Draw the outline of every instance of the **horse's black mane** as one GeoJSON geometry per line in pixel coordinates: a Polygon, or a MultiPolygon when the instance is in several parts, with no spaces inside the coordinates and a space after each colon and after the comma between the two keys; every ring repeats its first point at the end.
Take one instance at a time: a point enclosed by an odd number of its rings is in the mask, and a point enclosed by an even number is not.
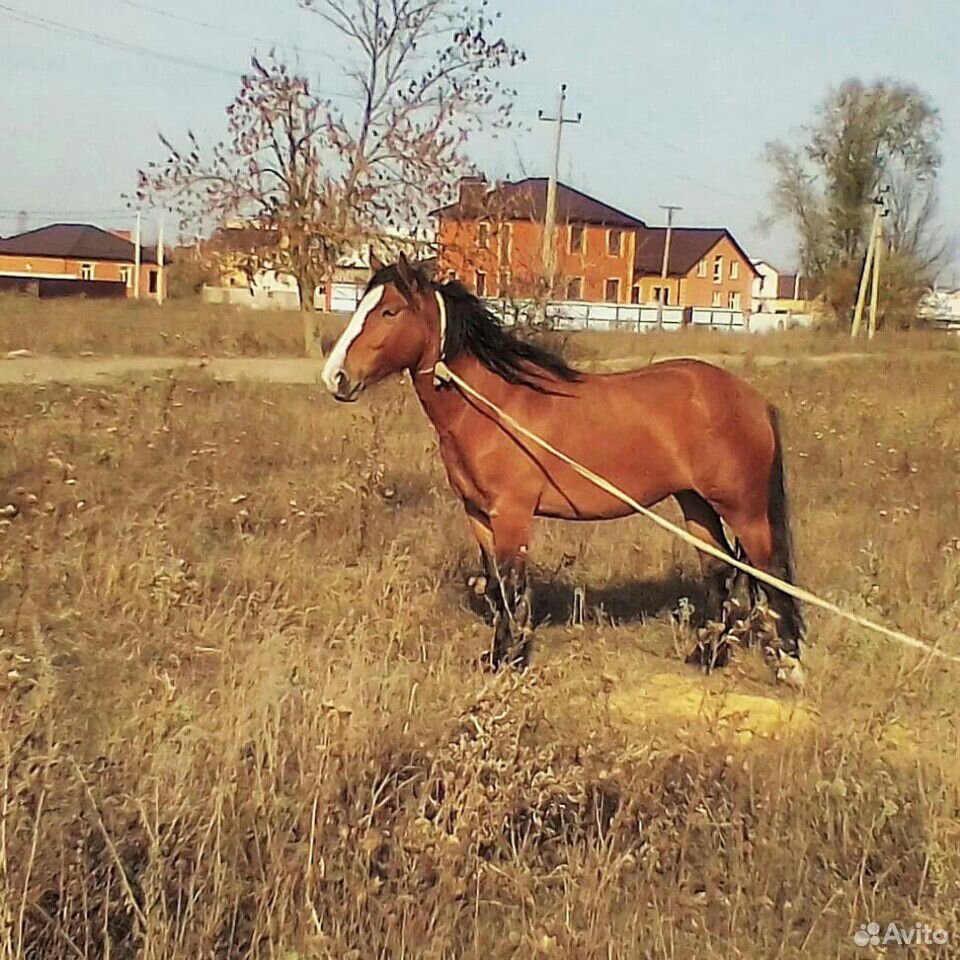
{"type": "MultiPolygon", "coordinates": [[[[434,284],[420,271],[411,266],[407,274],[423,289],[440,291],[447,308],[447,326],[445,346],[445,359],[450,361],[463,352],[470,353],[486,367],[511,384],[525,386],[541,393],[555,393],[548,384],[551,379],[575,383],[581,375],[552,351],[520,338],[505,328],[503,322],[459,281],[451,280],[441,284],[434,284]]],[[[403,277],[397,264],[379,268],[366,289],[392,283],[406,296],[411,296],[410,285],[403,277]]]]}

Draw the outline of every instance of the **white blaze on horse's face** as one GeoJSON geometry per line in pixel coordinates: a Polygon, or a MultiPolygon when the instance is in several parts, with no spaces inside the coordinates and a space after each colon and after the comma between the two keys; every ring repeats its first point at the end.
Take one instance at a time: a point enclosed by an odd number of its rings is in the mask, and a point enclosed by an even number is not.
{"type": "Polygon", "coordinates": [[[345,368],[346,356],[350,346],[362,332],[368,316],[378,305],[384,294],[384,285],[379,285],[372,289],[363,297],[347,327],[335,345],[324,366],[322,373],[322,379],[328,390],[335,395],[340,395],[342,387],[349,384],[349,376],[345,368]]]}

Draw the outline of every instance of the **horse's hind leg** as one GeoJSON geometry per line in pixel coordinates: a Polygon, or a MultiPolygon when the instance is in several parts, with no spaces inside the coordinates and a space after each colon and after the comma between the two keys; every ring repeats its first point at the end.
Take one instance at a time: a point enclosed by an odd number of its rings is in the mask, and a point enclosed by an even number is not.
{"type": "MultiPolygon", "coordinates": [[[[674,495],[683,513],[687,529],[693,535],[732,556],[734,552],[726,537],[720,516],[700,495],[692,491],[684,491],[674,495]]],[[[736,571],[728,565],[710,555],[697,551],[706,590],[706,601],[704,613],[707,620],[720,621],[723,615],[723,604],[729,594],[736,571]]]]}
{"type": "MultiPolygon", "coordinates": [[[[778,555],[775,532],[767,516],[761,515],[745,520],[741,518],[732,523],[746,552],[746,559],[750,564],[787,582],[793,582],[792,562],[781,559],[778,555]]],[[[791,656],[800,657],[804,631],[803,619],[798,602],[790,596],[777,589],[752,581],[751,593],[755,598],[761,594],[766,597],[770,608],[777,616],[776,631],[780,649],[791,656]]]]}
{"type": "MultiPolygon", "coordinates": [[[[705,584],[706,599],[704,613],[704,625],[697,645],[687,662],[697,662],[707,670],[717,666],[725,666],[729,659],[730,651],[726,634],[734,615],[726,603],[737,581],[737,571],[722,561],[708,554],[697,551],[705,584]]],[[[675,495],[683,513],[688,531],[693,535],[727,554],[734,555],[734,551],[727,539],[720,516],[706,500],[693,491],[684,491],[675,495]]]]}

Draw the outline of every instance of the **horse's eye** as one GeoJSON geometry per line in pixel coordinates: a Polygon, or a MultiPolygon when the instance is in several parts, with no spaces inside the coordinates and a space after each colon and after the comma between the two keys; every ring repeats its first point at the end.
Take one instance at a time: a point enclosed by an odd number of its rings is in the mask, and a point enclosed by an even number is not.
{"type": "Polygon", "coordinates": [[[392,318],[397,316],[399,311],[397,310],[386,309],[382,311],[382,315],[386,318],[392,318]]]}

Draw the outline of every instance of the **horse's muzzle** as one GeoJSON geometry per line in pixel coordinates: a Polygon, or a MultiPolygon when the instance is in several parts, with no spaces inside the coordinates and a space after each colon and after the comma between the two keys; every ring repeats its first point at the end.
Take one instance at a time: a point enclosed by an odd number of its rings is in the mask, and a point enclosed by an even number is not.
{"type": "Polygon", "coordinates": [[[352,383],[349,377],[345,370],[340,370],[334,375],[335,389],[331,390],[335,399],[340,402],[348,403],[356,401],[364,386],[362,379],[352,383]]]}

